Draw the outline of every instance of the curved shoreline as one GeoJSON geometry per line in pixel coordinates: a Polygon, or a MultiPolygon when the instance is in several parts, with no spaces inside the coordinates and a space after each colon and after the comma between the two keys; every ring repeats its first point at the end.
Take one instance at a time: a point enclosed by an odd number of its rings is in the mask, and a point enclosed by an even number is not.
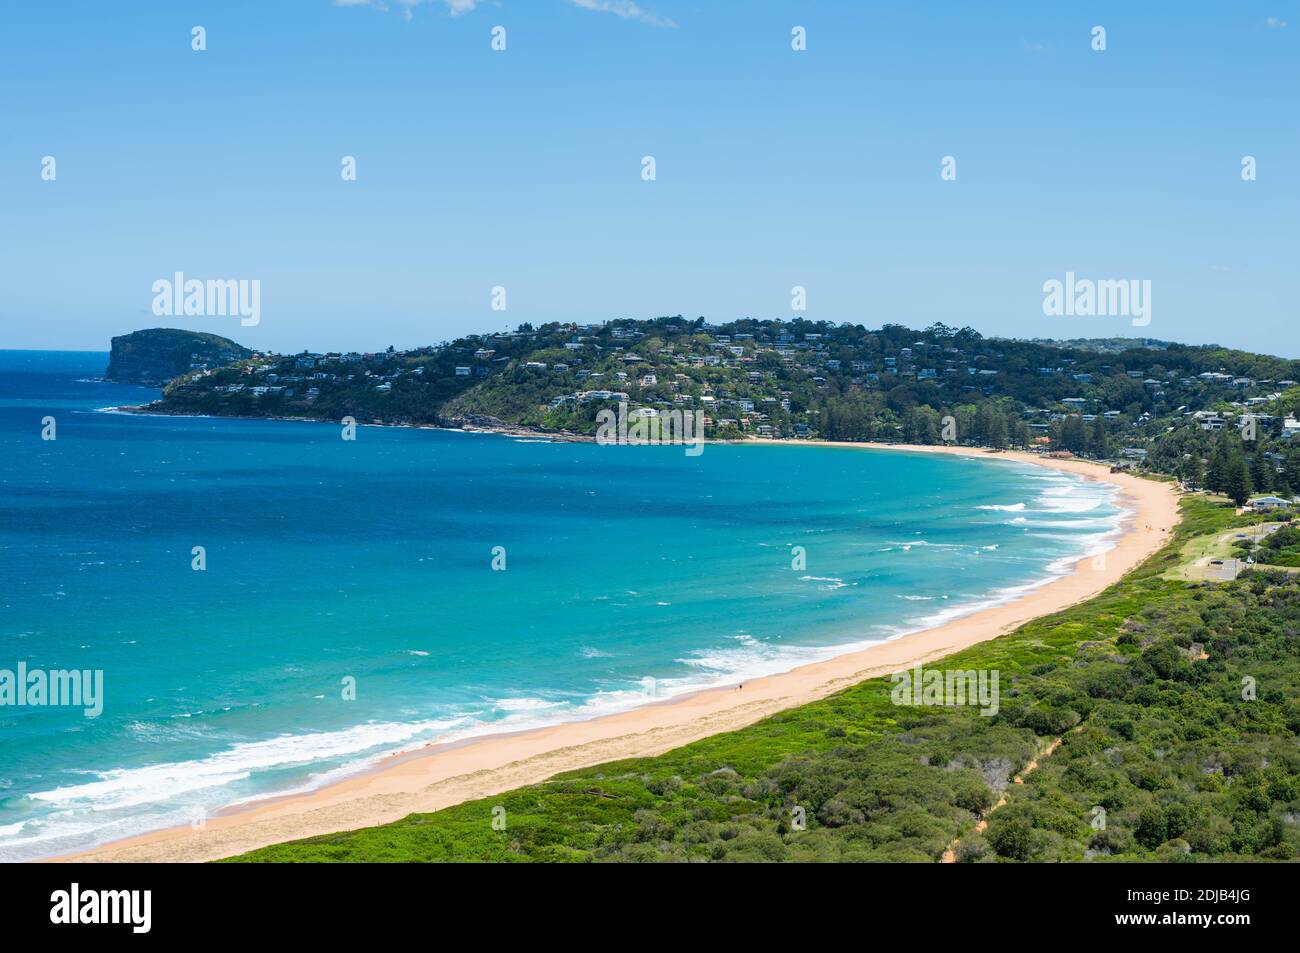
{"type": "MultiPolygon", "coordinates": [[[[716,733],[738,729],[781,710],[814,701],[857,682],[943,656],[1010,631],[1028,621],[1093,597],[1161,547],[1178,519],[1178,494],[1174,486],[1107,470],[1098,464],[1011,452],[996,453],[970,448],[794,441],[790,445],[937,453],[1029,463],[1117,485],[1131,514],[1120,536],[1100,564],[1090,555],[1079,560],[1070,573],[1032,589],[1018,598],[864,648],[731,687],[706,689],[609,715],[510,733],[491,734],[392,755],[364,772],[310,792],[257,800],[208,820],[202,829],[172,828],[131,837],[54,860],[195,862],[228,856],[282,841],[391,822],[414,812],[427,812],[543,780],[561,772],[613,760],[657,754],[716,733]]],[[[746,441],[750,445],[782,443],[777,441],[746,441]]]]}

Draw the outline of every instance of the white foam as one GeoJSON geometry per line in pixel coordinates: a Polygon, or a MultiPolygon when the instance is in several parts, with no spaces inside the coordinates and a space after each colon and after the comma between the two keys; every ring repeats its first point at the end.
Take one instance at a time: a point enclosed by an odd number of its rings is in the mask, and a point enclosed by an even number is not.
{"type": "Polygon", "coordinates": [[[1050,486],[1034,500],[1035,509],[1055,513],[1074,513],[1091,511],[1106,502],[1107,494],[1104,487],[1100,490],[1097,484],[1071,482],[1050,486]]]}
{"type": "MultiPolygon", "coordinates": [[[[277,788],[237,800],[239,804],[316,789],[371,765],[381,757],[436,741],[447,742],[592,718],[703,689],[727,686],[852,652],[1012,601],[1070,571],[1079,560],[1109,548],[1124,512],[1103,519],[1053,520],[1053,514],[1089,513],[1108,500],[1107,492],[1082,481],[1051,481],[1033,504],[1034,524],[1063,530],[1108,527],[1104,533],[1034,533],[1037,538],[1066,542],[1074,552],[1051,563],[1042,578],[980,596],[953,596],[967,600],[894,627],[876,626],[871,633],[879,637],[825,645],[791,645],[761,641],[747,634],[735,637],[736,645],[702,649],[677,660],[688,672],[674,677],[642,677],[568,701],[520,695],[487,700],[481,711],[441,719],[369,723],[335,731],[285,735],[261,741],[238,743],[210,756],[143,767],[91,773],[95,780],[31,794],[31,800],[58,810],[47,816],[0,827],[0,858],[26,859],[83,846],[187,820],[184,811],[232,803],[230,786],[276,769],[318,764],[323,768],[294,789],[277,788]]],[[[972,550],[970,544],[936,544],[918,539],[892,544],[903,548],[927,546],[972,550]]],[[[850,585],[838,576],[801,576],[832,590],[850,585]]],[[[610,657],[610,653],[582,646],[577,653],[587,659],[610,657]]],[[[988,506],[1006,512],[1025,512],[1025,503],[988,506]]],[[[934,596],[901,595],[907,601],[934,601],[934,596]]],[[[1024,525],[1030,521],[1020,516],[1012,522],[1024,525]]]]}
{"type": "Polygon", "coordinates": [[[834,590],[846,587],[848,584],[843,579],[836,577],[823,577],[807,575],[799,577],[801,581],[813,581],[827,583],[827,585],[820,586],[819,589],[826,590],[834,590]]]}
{"type": "MultiPolygon", "coordinates": [[[[1052,529],[1109,528],[1113,527],[1116,521],[1116,517],[1106,517],[1075,519],[1030,519],[1021,517],[1011,521],[1017,524],[1052,529]]],[[[1051,538],[1067,538],[1057,536],[1051,538]]]]}
{"type": "Polygon", "coordinates": [[[403,744],[451,728],[457,721],[436,720],[411,723],[368,723],[336,731],[305,734],[284,734],[273,739],[235,744],[222,751],[200,759],[97,772],[98,780],[31,793],[28,798],[57,807],[114,810],[169,801],[182,795],[213,788],[220,788],[250,777],[254,772],[359,755],[373,749],[403,744]]]}
{"type": "Polygon", "coordinates": [[[513,712],[534,711],[555,708],[561,706],[563,702],[548,701],[544,699],[533,697],[500,698],[493,703],[493,707],[502,711],[513,712]]]}

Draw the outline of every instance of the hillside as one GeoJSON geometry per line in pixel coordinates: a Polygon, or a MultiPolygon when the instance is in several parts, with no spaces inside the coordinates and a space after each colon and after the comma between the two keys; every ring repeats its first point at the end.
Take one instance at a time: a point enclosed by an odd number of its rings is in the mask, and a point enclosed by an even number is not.
{"type": "Polygon", "coordinates": [[[403,424],[508,425],[592,435],[598,411],[621,402],[653,412],[678,409],[702,412],[709,440],[757,437],[962,444],[1061,451],[1166,472],[1242,499],[1251,493],[1300,491],[1300,428],[1292,418],[1300,407],[1300,362],[1210,346],[1196,347],[1153,341],[1130,347],[1104,340],[1055,343],[985,338],[973,330],[935,325],[921,332],[893,324],[874,331],[860,325],[746,320],[719,325],[676,317],[589,325],[558,323],[466,338],[408,351],[257,356],[230,368],[196,370],[171,383],[156,411],[248,416],[286,416],[403,424]]]}
{"type": "Polygon", "coordinates": [[[159,328],[138,331],[112,339],[110,361],[106,374],[107,379],[119,382],[161,387],[172,379],[195,370],[217,367],[250,358],[255,353],[228,339],[213,334],[176,329],[159,328]]]}

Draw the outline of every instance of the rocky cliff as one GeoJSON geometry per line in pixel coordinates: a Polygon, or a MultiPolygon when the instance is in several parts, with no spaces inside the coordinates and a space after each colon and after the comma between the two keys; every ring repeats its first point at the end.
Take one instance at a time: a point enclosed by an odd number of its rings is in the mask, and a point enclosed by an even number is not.
{"type": "Polygon", "coordinates": [[[248,358],[253,352],[226,338],[203,332],[159,328],[138,331],[112,339],[110,361],[106,377],[114,381],[160,387],[176,377],[196,369],[218,367],[248,358]]]}

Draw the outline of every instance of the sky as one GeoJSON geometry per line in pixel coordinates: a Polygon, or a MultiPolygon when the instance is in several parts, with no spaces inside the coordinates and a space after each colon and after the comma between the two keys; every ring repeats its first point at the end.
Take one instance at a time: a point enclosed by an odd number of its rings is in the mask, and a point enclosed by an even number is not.
{"type": "Polygon", "coordinates": [[[719,322],[746,317],[973,327],[986,335],[1056,338],[1142,336],[1300,357],[1300,108],[1300,1],[1025,3],[715,0],[230,0],[6,3],[0,11],[0,348],[107,350],[110,336],[157,325],[205,330],[274,351],[408,348],[531,322],[682,315],[719,322]],[[156,316],[154,283],[180,272],[187,278],[259,281],[257,326],[227,315],[156,316]],[[1090,280],[1150,281],[1149,324],[1135,326],[1130,315],[1045,314],[1043,284],[1071,273],[1090,280]],[[356,180],[343,179],[344,156],[355,157],[356,180]],[[793,288],[805,288],[806,311],[794,311],[793,288]],[[504,27],[505,50],[492,49],[494,28],[504,27]],[[794,50],[794,28],[803,26],[807,48],[794,50]],[[1245,156],[1254,157],[1255,179],[1242,178],[1245,156]]]}

